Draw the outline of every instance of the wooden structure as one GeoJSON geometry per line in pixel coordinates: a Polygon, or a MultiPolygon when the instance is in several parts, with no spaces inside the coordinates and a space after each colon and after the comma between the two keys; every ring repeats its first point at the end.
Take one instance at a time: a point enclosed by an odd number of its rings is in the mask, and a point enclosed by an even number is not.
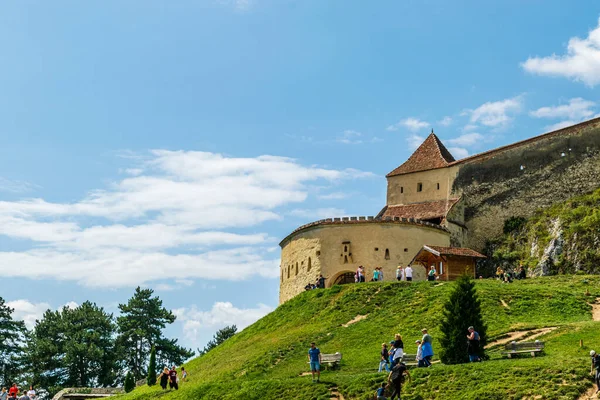
{"type": "Polygon", "coordinates": [[[530,353],[532,357],[535,357],[535,354],[543,351],[546,343],[539,341],[533,342],[513,342],[505,344],[505,351],[501,354],[506,354],[508,358],[512,358],[513,355],[528,353],[530,353]]]}
{"type": "Polygon", "coordinates": [[[334,369],[338,368],[340,363],[342,359],[342,354],[338,352],[337,352],[333,354],[321,354],[321,363],[327,365],[328,367],[332,367],[332,369],[334,369]]]}
{"type": "Polygon", "coordinates": [[[454,247],[447,247],[424,245],[413,259],[410,264],[420,264],[424,266],[427,272],[434,266],[439,280],[446,281],[454,280],[464,274],[468,274],[474,277],[476,272],[475,268],[476,260],[486,258],[485,256],[471,249],[454,247]]]}

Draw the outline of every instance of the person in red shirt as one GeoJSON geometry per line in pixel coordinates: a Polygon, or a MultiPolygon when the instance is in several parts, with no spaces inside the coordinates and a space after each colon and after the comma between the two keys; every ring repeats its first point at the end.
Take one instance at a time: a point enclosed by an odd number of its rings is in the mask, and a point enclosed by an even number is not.
{"type": "Polygon", "coordinates": [[[12,386],[9,390],[9,396],[14,397],[16,397],[19,392],[19,390],[15,382],[12,386]]]}

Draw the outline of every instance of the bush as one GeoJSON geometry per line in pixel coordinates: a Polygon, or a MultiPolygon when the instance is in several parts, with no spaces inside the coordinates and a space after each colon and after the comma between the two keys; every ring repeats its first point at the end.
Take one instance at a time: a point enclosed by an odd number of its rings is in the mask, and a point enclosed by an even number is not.
{"type": "Polygon", "coordinates": [[[513,216],[504,221],[503,233],[508,234],[517,231],[519,231],[527,221],[528,220],[523,217],[517,217],[513,216]]]}
{"type": "Polygon", "coordinates": [[[152,386],[156,384],[157,380],[156,363],[156,351],[154,345],[151,350],[147,378],[147,382],[148,386],[152,386]]]}
{"type": "Polygon", "coordinates": [[[124,389],[127,394],[135,389],[135,382],[133,374],[129,371],[126,376],[124,384],[124,389]]]}

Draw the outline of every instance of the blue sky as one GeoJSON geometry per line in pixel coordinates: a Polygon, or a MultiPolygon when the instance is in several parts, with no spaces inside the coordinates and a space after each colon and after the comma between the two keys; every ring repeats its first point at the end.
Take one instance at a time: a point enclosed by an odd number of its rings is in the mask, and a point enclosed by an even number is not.
{"type": "Polygon", "coordinates": [[[600,81],[600,3],[580,0],[575,7],[562,1],[381,1],[376,4],[356,1],[274,0],[132,1],[3,2],[0,8],[0,270],[4,289],[0,293],[30,325],[45,309],[92,300],[112,311],[130,296],[137,285],[153,287],[180,319],[167,332],[191,347],[202,347],[216,329],[230,323],[245,326],[277,306],[279,240],[300,224],[325,217],[376,214],[385,202],[385,174],[403,162],[433,128],[457,159],[599,115],[598,85],[600,81]]]}

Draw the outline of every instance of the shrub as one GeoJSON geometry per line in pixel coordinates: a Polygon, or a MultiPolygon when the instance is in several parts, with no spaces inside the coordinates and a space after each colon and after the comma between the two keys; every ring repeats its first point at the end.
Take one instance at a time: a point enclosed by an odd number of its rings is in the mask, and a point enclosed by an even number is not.
{"type": "Polygon", "coordinates": [[[131,371],[128,371],[128,372],[125,379],[124,385],[124,389],[127,394],[135,389],[135,382],[133,374],[132,375],[131,371]]]}
{"type": "Polygon", "coordinates": [[[156,384],[157,380],[156,363],[156,351],[154,345],[151,350],[150,357],[149,365],[148,367],[147,382],[148,386],[152,386],[156,384]]]}

